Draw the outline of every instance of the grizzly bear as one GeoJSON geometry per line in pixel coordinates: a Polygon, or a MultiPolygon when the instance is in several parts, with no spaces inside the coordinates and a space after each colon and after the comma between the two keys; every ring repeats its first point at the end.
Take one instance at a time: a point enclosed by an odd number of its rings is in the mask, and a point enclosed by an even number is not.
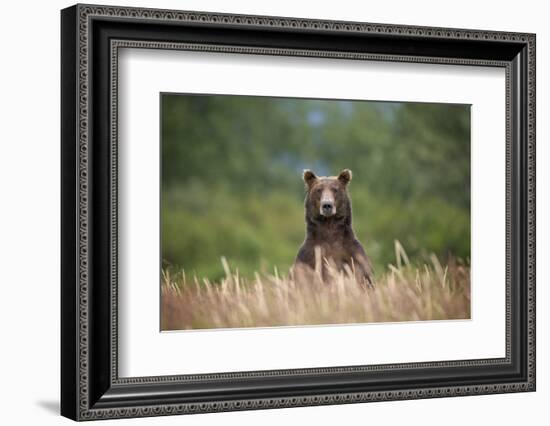
{"type": "Polygon", "coordinates": [[[373,272],[369,259],[360,243],[355,236],[352,226],[352,211],[351,200],[348,190],[348,185],[352,178],[352,170],[345,169],[336,177],[318,177],[310,170],[304,170],[303,177],[306,188],[305,207],[306,237],[295,259],[294,272],[297,280],[311,280],[316,270],[322,274],[323,280],[327,282],[327,263],[339,272],[345,270],[354,274],[358,282],[369,287],[373,286],[373,272]]]}

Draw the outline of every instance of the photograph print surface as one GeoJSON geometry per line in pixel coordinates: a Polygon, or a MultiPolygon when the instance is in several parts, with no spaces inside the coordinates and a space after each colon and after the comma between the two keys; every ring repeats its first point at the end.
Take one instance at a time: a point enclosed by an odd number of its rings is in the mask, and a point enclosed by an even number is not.
{"type": "Polygon", "coordinates": [[[161,330],[216,329],[464,319],[470,318],[470,105],[457,104],[415,103],[162,93],[161,98],[161,330]]]}

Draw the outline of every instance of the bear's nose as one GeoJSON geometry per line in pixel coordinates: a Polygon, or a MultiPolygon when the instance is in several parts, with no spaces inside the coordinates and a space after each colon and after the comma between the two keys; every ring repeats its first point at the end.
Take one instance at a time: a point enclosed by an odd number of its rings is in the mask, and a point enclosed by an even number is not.
{"type": "Polygon", "coordinates": [[[321,206],[324,211],[331,211],[333,206],[332,207],[332,203],[323,203],[322,206],[321,206]]]}

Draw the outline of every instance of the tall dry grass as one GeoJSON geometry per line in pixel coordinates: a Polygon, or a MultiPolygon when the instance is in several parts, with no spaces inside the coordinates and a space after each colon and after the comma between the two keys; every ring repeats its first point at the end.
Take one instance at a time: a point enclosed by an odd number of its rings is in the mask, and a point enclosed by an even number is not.
{"type": "Polygon", "coordinates": [[[286,326],[357,323],[460,319],[470,318],[470,267],[458,259],[452,259],[443,266],[434,254],[421,267],[412,265],[401,245],[395,242],[396,264],[388,266],[388,270],[378,277],[374,289],[360,286],[351,273],[329,269],[329,278],[323,280],[320,275],[306,283],[295,281],[292,272],[281,276],[276,269],[272,275],[256,275],[254,280],[246,280],[236,271],[231,271],[226,260],[222,258],[226,276],[219,282],[214,283],[205,279],[187,278],[183,272],[173,275],[163,270],[161,294],[161,330],[286,326]]]}

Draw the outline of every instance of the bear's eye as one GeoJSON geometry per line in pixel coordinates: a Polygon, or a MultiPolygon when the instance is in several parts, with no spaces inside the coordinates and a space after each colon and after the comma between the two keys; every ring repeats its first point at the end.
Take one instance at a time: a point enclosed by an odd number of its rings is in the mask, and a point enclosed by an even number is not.
{"type": "Polygon", "coordinates": [[[336,187],[333,187],[332,190],[335,194],[336,193],[340,190],[336,187]]]}
{"type": "Polygon", "coordinates": [[[315,192],[318,196],[319,195],[322,193],[322,188],[317,188],[315,192]]]}

